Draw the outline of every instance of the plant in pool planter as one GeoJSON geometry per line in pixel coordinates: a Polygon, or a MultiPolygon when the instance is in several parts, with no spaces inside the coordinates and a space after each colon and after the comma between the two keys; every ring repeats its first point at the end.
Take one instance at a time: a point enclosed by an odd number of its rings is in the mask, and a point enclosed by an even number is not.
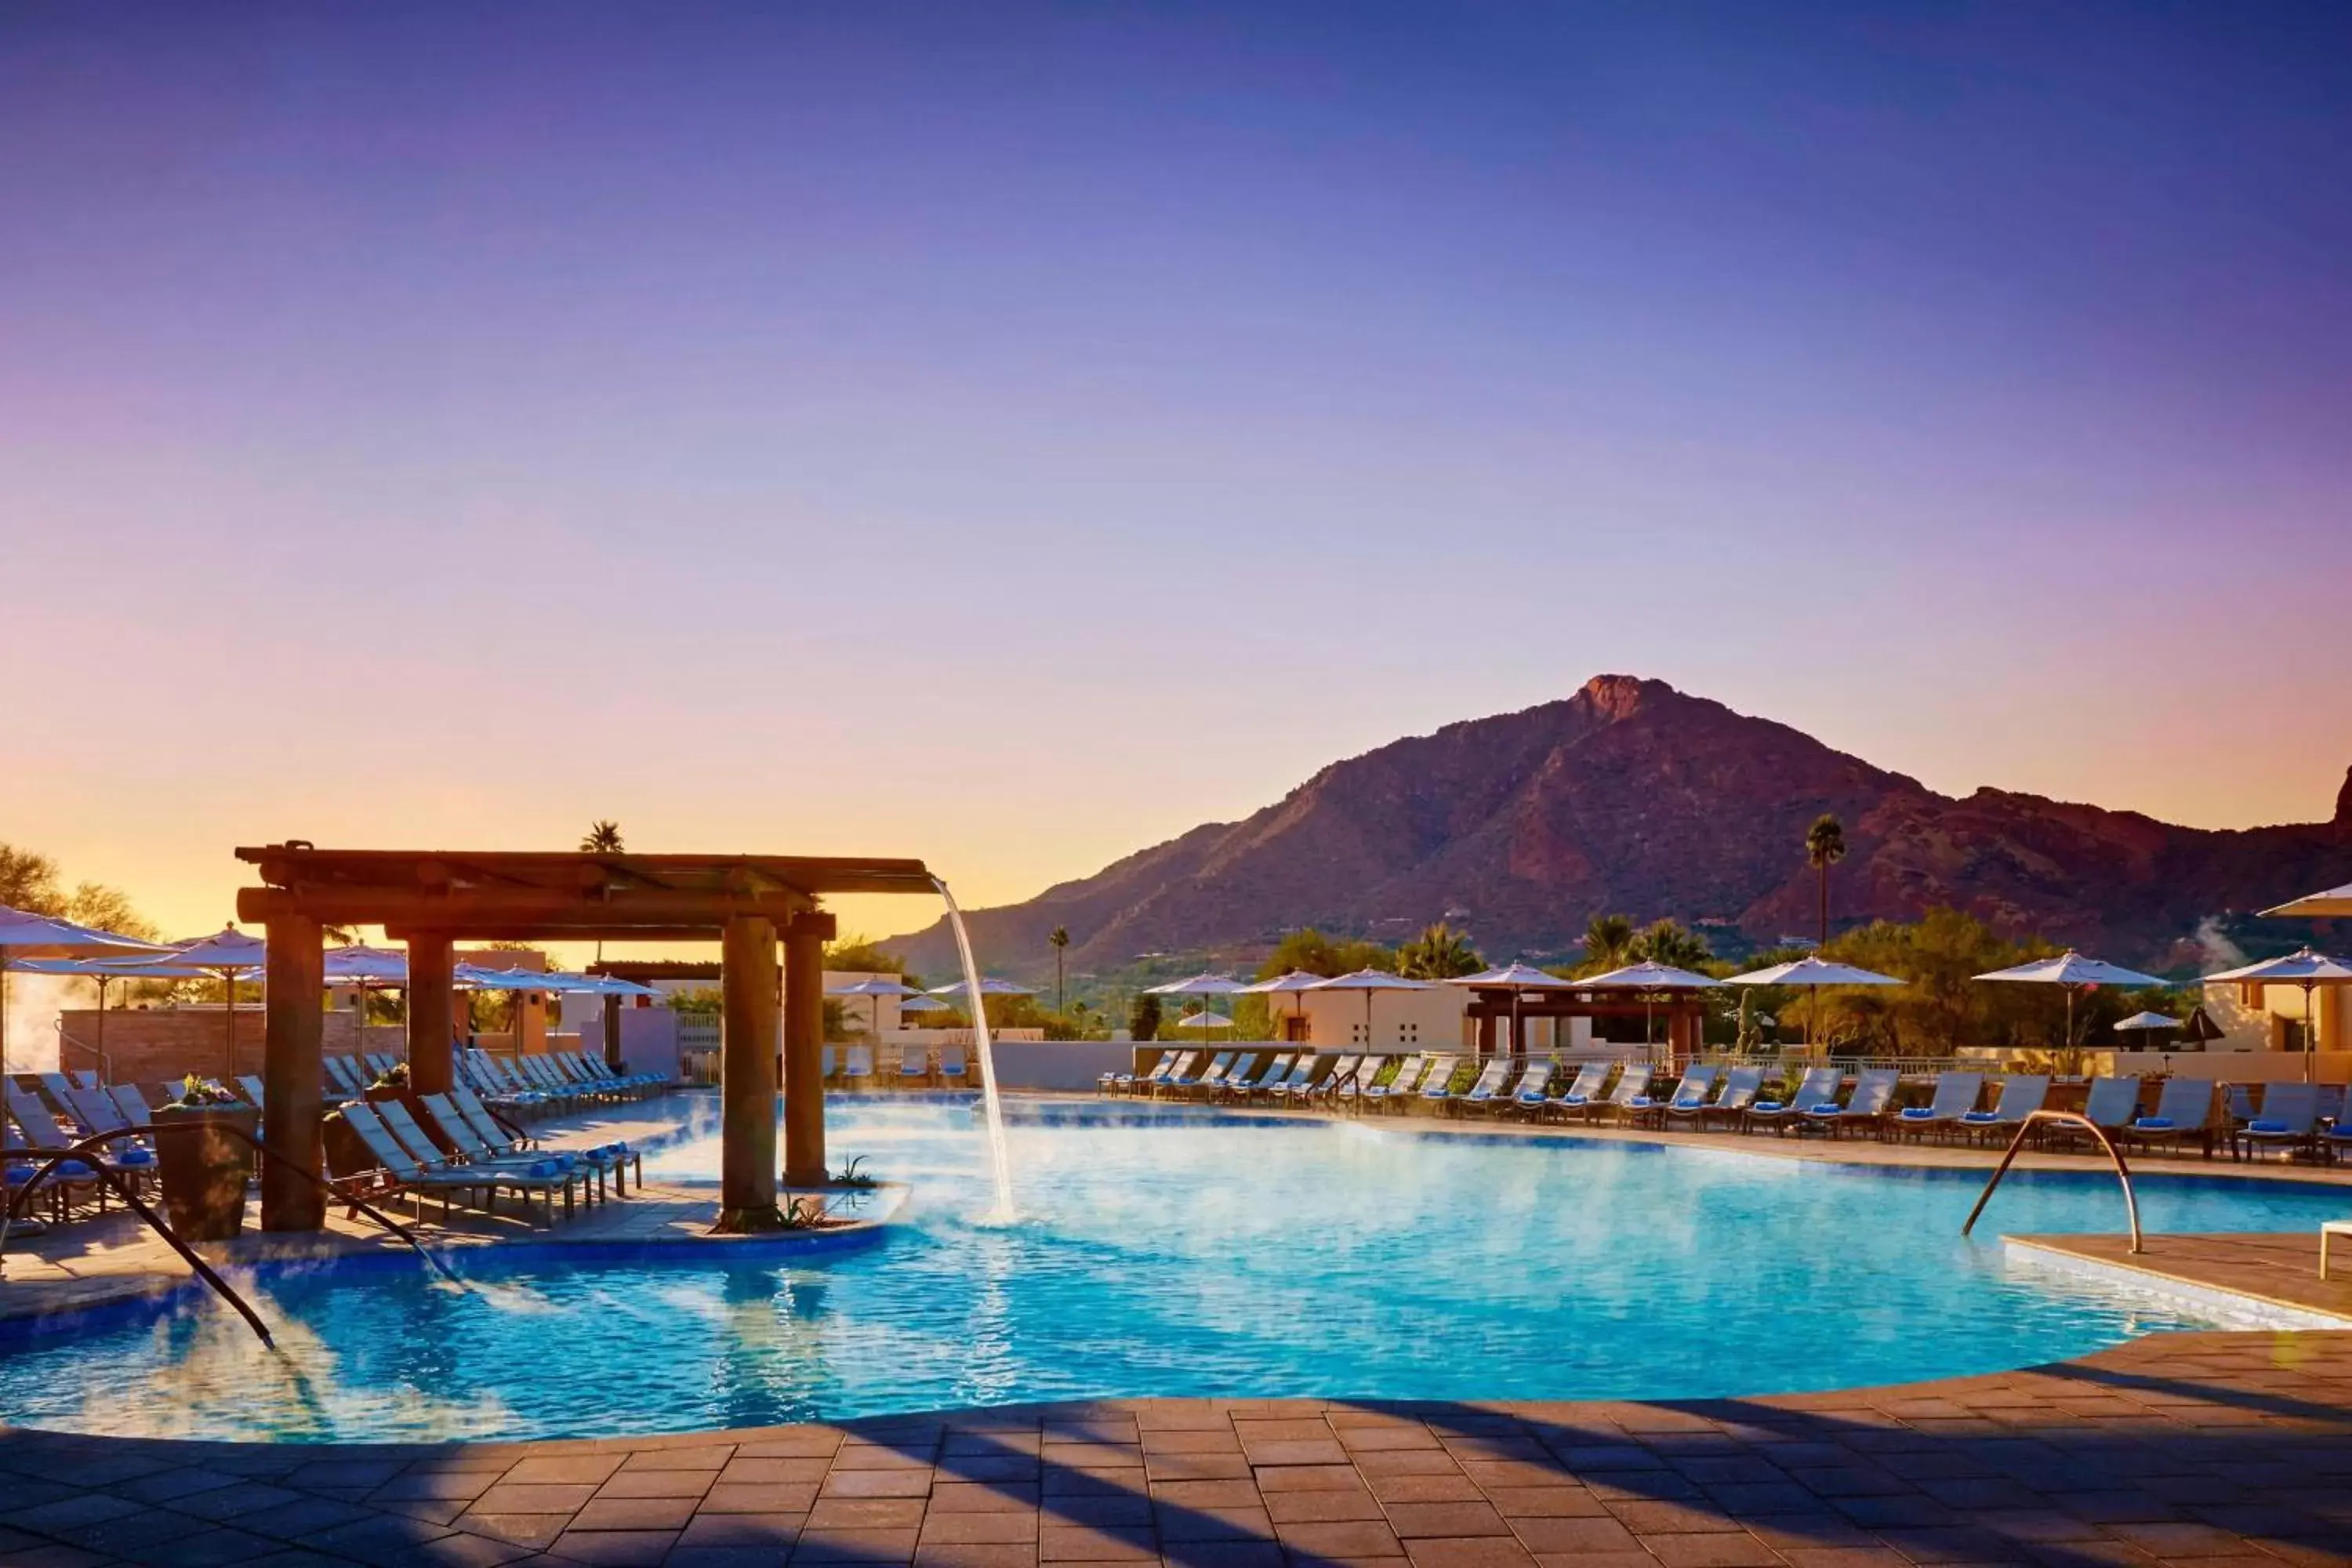
{"type": "Polygon", "coordinates": [[[403,1062],[396,1064],[377,1077],[369,1087],[373,1089],[404,1089],[408,1088],[410,1079],[408,1063],[403,1062]]]}
{"type": "Polygon", "coordinates": [[[178,1108],[198,1109],[239,1103],[238,1097],[216,1079],[205,1079],[194,1074],[189,1074],[182,1081],[179,1096],[172,1103],[178,1108]]]}
{"type": "Polygon", "coordinates": [[[864,1155],[851,1158],[846,1166],[833,1179],[835,1185],[851,1188],[873,1188],[878,1184],[877,1178],[863,1172],[864,1155]]]}

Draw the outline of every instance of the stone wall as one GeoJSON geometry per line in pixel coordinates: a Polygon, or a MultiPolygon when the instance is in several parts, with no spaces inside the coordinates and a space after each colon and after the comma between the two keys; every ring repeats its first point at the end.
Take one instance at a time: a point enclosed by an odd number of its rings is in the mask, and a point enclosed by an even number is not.
{"type": "MultiPolygon", "coordinates": [[[[237,1009],[235,1066],[228,1064],[225,1020],[219,1008],[109,1009],[105,1017],[102,1071],[109,1081],[151,1086],[176,1080],[191,1073],[215,1079],[263,1071],[264,1010],[256,1006],[237,1009]]],[[[77,1070],[100,1067],[98,1018],[94,1009],[69,1009],[62,1012],[61,1067],[77,1070]]],[[[323,1046],[327,1055],[350,1054],[359,1042],[353,1014],[331,1009],[324,1016],[323,1046]]],[[[364,1030],[365,1048],[405,1056],[403,1030],[378,1026],[364,1030]]]]}

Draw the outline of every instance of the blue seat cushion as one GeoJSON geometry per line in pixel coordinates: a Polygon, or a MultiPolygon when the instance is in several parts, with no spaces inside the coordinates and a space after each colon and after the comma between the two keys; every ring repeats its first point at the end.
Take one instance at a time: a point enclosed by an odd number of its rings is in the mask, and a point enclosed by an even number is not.
{"type": "Polygon", "coordinates": [[[2174,1119],[2166,1117],[2149,1116],[2136,1119],[2132,1125],[2137,1129],[2151,1131],[2172,1130],[2176,1124],[2174,1119]]]}
{"type": "Polygon", "coordinates": [[[1842,1109],[1834,1102],[1819,1102],[1809,1108],[1810,1113],[1814,1115],[1835,1114],[1842,1109]]]}
{"type": "Polygon", "coordinates": [[[1759,1112],[1779,1112],[1787,1109],[1785,1102],[1774,1100],[1765,1100],[1755,1103],[1751,1109],[1759,1112]]]}
{"type": "Polygon", "coordinates": [[[2285,1134],[2291,1131],[2285,1121],[2272,1120],[2255,1120],[2249,1123],[2248,1131],[2257,1134],[2285,1134]]]}
{"type": "Polygon", "coordinates": [[[114,1163],[120,1166],[128,1167],[143,1167],[153,1163],[156,1157],[152,1151],[136,1147],[121,1150],[114,1157],[114,1163]]]}
{"type": "Polygon", "coordinates": [[[1968,1122],[1978,1124],[1990,1123],[1999,1121],[1997,1112],[1970,1110],[1963,1113],[1961,1120],[1968,1122]]]}
{"type": "Polygon", "coordinates": [[[1903,1109],[1899,1113],[1901,1118],[1906,1120],[1921,1121],[1932,1119],[1935,1113],[1932,1108],[1911,1107],[1903,1109]]]}

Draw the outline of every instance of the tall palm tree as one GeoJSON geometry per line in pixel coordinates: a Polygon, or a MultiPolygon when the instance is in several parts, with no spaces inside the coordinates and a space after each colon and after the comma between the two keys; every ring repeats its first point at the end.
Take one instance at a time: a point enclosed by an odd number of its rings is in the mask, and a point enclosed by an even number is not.
{"type": "Polygon", "coordinates": [[[1818,869],[1820,892],[1820,945],[1825,948],[1829,934],[1828,878],[1829,868],[1846,857],[1847,847],[1842,825],[1833,814],[1823,814],[1814,821],[1805,835],[1804,844],[1809,862],[1818,869]]]}
{"type": "MultiPolygon", "coordinates": [[[[616,822],[607,819],[596,819],[581,840],[578,849],[584,853],[615,855],[625,852],[622,833],[616,822]]],[[[595,951],[595,961],[601,964],[603,942],[599,938],[595,951]]]]}
{"type": "Polygon", "coordinates": [[[1622,966],[1631,958],[1636,937],[1630,918],[1621,914],[1591,916],[1584,939],[1586,963],[1597,973],[1622,966]]]}
{"type": "Polygon", "coordinates": [[[1063,1014],[1066,1010],[1064,974],[1065,952],[1071,940],[1066,927],[1057,926],[1050,932],[1047,940],[1055,951],[1056,972],[1056,1015],[1063,1014]]]}

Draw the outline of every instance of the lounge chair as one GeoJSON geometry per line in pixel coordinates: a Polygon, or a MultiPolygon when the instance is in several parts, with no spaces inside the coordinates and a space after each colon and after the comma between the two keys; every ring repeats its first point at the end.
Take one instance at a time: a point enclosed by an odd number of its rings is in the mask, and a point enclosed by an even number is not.
{"type": "Polygon", "coordinates": [[[1434,1108],[1441,1108],[1454,1096],[1451,1084],[1460,1061],[1457,1055],[1439,1055],[1432,1061],[1418,1098],[1434,1108]]]}
{"type": "Polygon", "coordinates": [[[548,1223],[552,1225],[554,1194],[562,1194],[567,1215],[574,1212],[576,1173],[563,1171],[554,1160],[540,1161],[528,1167],[456,1166],[406,1146],[367,1102],[355,1102],[342,1107],[340,1113],[393,1183],[416,1198],[428,1192],[441,1198],[446,1215],[453,1193],[478,1193],[487,1210],[496,1213],[496,1195],[502,1188],[526,1199],[535,1194],[545,1201],[548,1223]]]}
{"type": "Polygon", "coordinates": [[[1222,1098],[1237,1098],[1244,1101],[1260,1091],[1268,1091],[1286,1079],[1292,1068],[1296,1053],[1282,1053],[1276,1056],[1264,1072],[1254,1080],[1236,1073],[1230,1073],[1222,1088],[1222,1098]]]}
{"type": "Polygon", "coordinates": [[[1930,1132],[1948,1134],[1960,1129],[1964,1118],[1973,1113],[1981,1094],[1985,1076],[1980,1071],[1948,1071],[1938,1074],[1930,1104],[1924,1107],[1905,1107],[1895,1113],[1889,1127],[1897,1136],[1921,1140],[1930,1132]]]}
{"type": "MultiPolygon", "coordinates": [[[[434,1142],[456,1150],[456,1157],[467,1165],[525,1169],[549,1160],[562,1169],[593,1176],[593,1198],[604,1199],[607,1178],[625,1194],[627,1168],[637,1158],[625,1143],[553,1151],[521,1147],[496,1130],[486,1132],[463,1113],[449,1096],[435,1094],[421,1097],[420,1103],[433,1122],[434,1142]]],[[[394,1113],[407,1116],[405,1106],[389,1101],[375,1109],[404,1143],[413,1149],[422,1148],[415,1138],[407,1136],[394,1113]]]]}
{"type": "Polygon", "coordinates": [[[1806,1068],[1797,1087],[1782,1100],[1759,1100],[1750,1106],[1741,1122],[1744,1131],[1767,1126],[1780,1133],[1800,1123],[1817,1107],[1835,1109],[1836,1098],[1843,1082],[1843,1070],[1833,1066],[1819,1066],[1806,1068]]]}
{"type": "Polygon", "coordinates": [[[133,1131],[133,1124],[110,1094],[97,1089],[87,1089],[72,1082],[67,1089],[69,1110],[84,1136],[133,1131]]]}
{"type": "MultiPolygon", "coordinates": [[[[28,1191],[46,1203],[50,1221],[64,1224],[78,1202],[95,1196],[97,1211],[104,1212],[105,1189],[95,1168],[77,1159],[62,1162],[36,1186],[40,1166],[53,1151],[38,1150],[11,1129],[12,1114],[0,1114],[0,1202],[13,1206],[28,1191]]],[[[53,1120],[47,1124],[55,1131],[53,1120]]]]}
{"type": "Polygon", "coordinates": [[[961,1045],[944,1045],[940,1047],[937,1073],[943,1087],[960,1085],[968,1079],[968,1061],[965,1047],[961,1045]]]}
{"type": "Polygon", "coordinates": [[[1817,1106],[1807,1109],[1796,1125],[1801,1129],[1822,1130],[1834,1138],[1848,1129],[1875,1129],[1881,1125],[1900,1081],[1899,1068],[1866,1068],[1858,1073],[1854,1088],[1845,1106],[1817,1106]]]}
{"type": "Polygon", "coordinates": [[[257,1109],[263,1107],[265,1092],[262,1078],[257,1075],[242,1075],[236,1080],[247,1104],[257,1109]]]}
{"type": "Polygon", "coordinates": [[[1551,1081],[1558,1070],[1554,1063],[1548,1061],[1528,1065],[1509,1095],[1508,1104],[1526,1119],[1531,1119],[1542,1110],[1551,1081]]]}
{"type": "Polygon", "coordinates": [[[1486,1064],[1469,1089],[1454,1102],[1458,1113],[1466,1114],[1471,1108],[1486,1109],[1509,1100],[1507,1087],[1513,1064],[1509,1057],[1496,1056],[1486,1064]]]}
{"type": "Polygon", "coordinates": [[[1584,1115],[1601,1099],[1609,1076],[1617,1065],[1610,1060],[1585,1062],[1560,1094],[1546,1099],[1544,1109],[1563,1121],[1568,1115],[1584,1115]]]}
{"type": "Polygon", "coordinates": [[[1587,1108],[1583,1113],[1586,1121],[1594,1121],[1604,1116],[1622,1117],[1635,1104],[1646,1105],[1651,1100],[1649,1089],[1655,1075],[1654,1064],[1643,1062],[1624,1065],[1608,1096],[1587,1108]]]}
{"type": "Polygon", "coordinates": [[[932,1074],[928,1049],[919,1046],[902,1046],[899,1053],[898,1078],[902,1083],[914,1079],[930,1080],[932,1074]]]}
{"type": "Polygon", "coordinates": [[[322,1058],[322,1084],[327,1091],[348,1098],[362,1095],[367,1085],[355,1075],[348,1057],[329,1056],[322,1058]]]}
{"type": "Polygon", "coordinates": [[[1173,1072],[1152,1086],[1153,1098],[1159,1098],[1190,1087],[1199,1078],[1204,1053],[1197,1050],[1182,1054],[1173,1072]]]}
{"type": "Polygon", "coordinates": [[[1717,1073],[1713,1065],[1695,1064],[1685,1071],[1672,1096],[1661,1101],[1644,1092],[1614,1102],[1614,1115],[1619,1123],[1663,1124],[1665,1115],[1675,1107],[1694,1111],[1706,1104],[1717,1073]]]}
{"type": "Polygon", "coordinates": [[[1378,1083],[1376,1071],[1363,1085],[1360,1091],[1362,1104],[1370,1107],[1380,1107],[1395,1099],[1413,1093],[1418,1087],[1427,1058],[1422,1053],[1412,1053],[1399,1060],[1389,1084],[1378,1083]]]}
{"type": "MultiPolygon", "coordinates": [[[[18,1087],[12,1079],[4,1081],[6,1119],[14,1121],[30,1155],[41,1160],[68,1152],[79,1139],[61,1127],[58,1118],[38,1096],[18,1087]]],[[[115,1145],[104,1152],[61,1164],[56,1177],[65,1186],[78,1190],[95,1189],[99,1209],[104,1210],[106,1189],[98,1177],[99,1170],[110,1170],[137,1185],[151,1183],[156,1176],[155,1156],[151,1150],[134,1145],[115,1145]]]]}
{"type": "Polygon", "coordinates": [[[1666,1107],[1668,1117],[1694,1121],[1702,1131],[1718,1121],[1727,1126],[1735,1124],[1754,1100],[1761,1087],[1763,1068],[1756,1066],[1735,1067],[1727,1073],[1714,1100],[1692,1109],[1675,1101],[1666,1107]]]}
{"type": "Polygon", "coordinates": [[[1294,1091],[1302,1092],[1315,1081],[1322,1058],[1313,1052],[1303,1052],[1297,1056],[1288,1075],[1280,1080],[1262,1089],[1270,1101],[1278,1102],[1290,1097],[1294,1091]]]}
{"type": "Polygon", "coordinates": [[[2175,1076],[2164,1081],[2153,1113],[2137,1117],[2117,1131],[2117,1141],[2126,1147],[2151,1151],[2167,1150],[2190,1139],[2196,1140],[2205,1156],[2210,1159],[2213,1150],[2213,1117],[2216,1095],[2212,1079],[2175,1076]]]}
{"type": "Polygon", "coordinates": [[[1298,1097],[1308,1103],[1319,1098],[1328,1103],[1335,1101],[1342,1088],[1351,1083],[1363,1063],[1377,1060],[1359,1055],[1344,1055],[1338,1058],[1331,1072],[1324,1077],[1319,1083],[1311,1083],[1298,1097]]]}
{"type": "Polygon", "coordinates": [[[1329,1091],[1351,1058],[1336,1057],[1312,1058],[1313,1069],[1297,1081],[1285,1084],[1281,1091],[1283,1097],[1303,1105],[1329,1091]]]}
{"type": "Polygon", "coordinates": [[[2047,1074],[2008,1075],[2002,1081],[2000,1093],[1993,1110],[1967,1112],[1962,1119],[1963,1128],[1974,1141],[2011,1136],[2042,1108],[2046,1100],[2050,1079],[2047,1074]]]}
{"type": "Polygon", "coordinates": [[[856,1082],[862,1079],[870,1083],[875,1076],[874,1054],[871,1046],[852,1046],[846,1048],[844,1074],[845,1082],[856,1082]]]}
{"type": "Polygon", "coordinates": [[[1191,1081],[1171,1086],[1182,1089],[1192,1098],[1203,1098],[1222,1084],[1232,1067],[1237,1053],[1230,1049],[1213,1054],[1208,1068],[1191,1081]]]}
{"type": "MultiPolygon", "coordinates": [[[[2082,1116],[2114,1140],[2137,1115],[2140,1081],[2137,1076],[2095,1078],[2088,1084],[2082,1116]]],[[[2056,1146],[2073,1142],[2091,1143],[2095,1141],[2078,1126],[2064,1121],[2043,1124],[2044,1146],[2056,1146]]]]}
{"type": "Polygon", "coordinates": [[[2290,1157],[2296,1150],[2317,1151],[2317,1085],[2302,1083],[2271,1083],[2265,1088],[2259,1114],[2233,1132],[2233,1154],[2241,1158],[2250,1157],[2256,1149],[2270,1147],[2284,1150],[2290,1157]]]}
{"type": "Polygon", "coordinates": [[[1161,1054],[1155,1067],[1148,1072],[1139,1075],[1133,1072],[1111,1072],[1101,1075],[1097,1081],[1098,1092],[1112,1093],[1127,1092],[1140,1083],[1155,1082],[1171,1069],[1179,1053],[1173,1049],[1165,1049],[1161,1054]]]}
{"type": "Polygon", "coordinates": [[[114,1085],[104,1091],[132,1127],[143,1130],[152,1125],[152,1108],[141,1090],[134,1084],[114,1085]]]}

